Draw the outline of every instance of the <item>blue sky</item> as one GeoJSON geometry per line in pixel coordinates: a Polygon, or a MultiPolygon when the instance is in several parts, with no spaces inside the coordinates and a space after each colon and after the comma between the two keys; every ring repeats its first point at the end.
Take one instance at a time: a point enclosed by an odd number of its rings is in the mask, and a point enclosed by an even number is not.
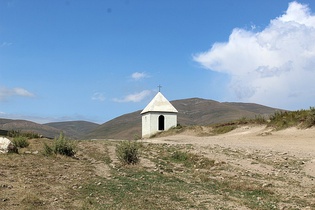
{"type": "Polygon", "coordinates": [[[0,0],[0,118],[25,119],[41,123],[54,121],[83,120],[102,123],[124,114],[143,109],[158,91],[158,84],[162,85],[161,92],[170,100],[182,99],[196,97],[220,101],[252,102],[274,107],[293,110],[315,106],[315,22],[315,2],[311,0],[294,2],[283,0],[266,0],[262,1],[242,0],[220,0],[215,1],[201,0],[90,0],[0,0]]]}

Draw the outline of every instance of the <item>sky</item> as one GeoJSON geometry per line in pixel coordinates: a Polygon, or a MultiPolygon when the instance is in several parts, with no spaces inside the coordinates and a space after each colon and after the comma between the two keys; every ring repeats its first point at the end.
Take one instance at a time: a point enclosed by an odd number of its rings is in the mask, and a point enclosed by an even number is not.
{"type": "Polygon", "coordinates": [[[315,2],[311,0],[290,1],[284,0],[266,0],[262,1],[242,0],[87,0],[0,0],[0,118],[23,119],[41,123],[77,120],[84,120],[99,123],[104,123],[121,115],[143,109],[159,90],[158,86],[162,85],[161,92],[169,101],[196,97],[224,102],[249,102],[287,110],[307,109],[315,104],[315,2]]]}

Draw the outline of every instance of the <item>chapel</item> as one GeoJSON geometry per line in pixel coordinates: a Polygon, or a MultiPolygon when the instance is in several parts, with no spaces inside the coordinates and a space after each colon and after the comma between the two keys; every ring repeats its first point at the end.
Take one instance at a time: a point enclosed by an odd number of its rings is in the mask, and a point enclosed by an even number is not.
{"type": "Polygon", "coordinates": [[[141,113],[142,117],[142,138],[147,138],[159,132],[170,129],[172,127],[176,127],[177,125],[177,115],[178,111],[176,109],[163,95],[160,91],[159,91],[146,107],[145,107],[141,113]]]}

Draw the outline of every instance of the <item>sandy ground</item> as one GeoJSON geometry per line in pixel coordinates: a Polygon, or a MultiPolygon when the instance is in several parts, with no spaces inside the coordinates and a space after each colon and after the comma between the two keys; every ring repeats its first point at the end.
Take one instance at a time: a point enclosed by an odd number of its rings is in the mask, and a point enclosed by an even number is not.
{"type": "Polygon", "coordinates": [[[258,153],[262,153],[267,155],[276,153],[291,156],[298,158],[307,160],[304,165],[305,174],[315,177],[315,128],[307,129],[303,129],[291,128],[279,131],[274,131],[264,126],[243,126],[225,134],[214,136],[204,136],[200,137],[195,135],[192,133],[185,133],[177,135],[143,140],[146,142],[157,143],[180,144],[191,144],[198,148],[211,147],[217,146],[228,149],[237,149],[245,151],[249,154],[258,153]]]}
{"type": "MultiPolygon", "coordinates": [[[[306,210],[315,209],[315,128],[303,130],[292,128],[280,131],[273,131],[263,126],[242,126],[226,134],[214,136],[196,136],[200,134],[189,131],[177,135],[141,140],[152,144],[144,144],[145,149],[140,157],[140,164],[136,166],[149,172],[154,171],[163,174],[163,178],[176,177],[186,186],[193,182],[193,193],[185,194],[185,190],[180,192],[181,197],[187,202],[191,200],[195,202],[197,207],[191,209],[199,209],[199,204],[207,209],[250,209],[246,203],[251,202],[257,206],[253,209],[277,209],[284,210],[299,209],[306,210]],[[168,162],[158,157],[171,147],[191,153],[196,153],[200,157],[214,161],[214,165],[207,168],[186,168],[179,164],[170,164],[174,167],[160,164],[168,162]],[[217,183],[221,186],[228,186],[232,188],[228,191],[224,188],[214,191],[210,188],[203,188],[201,184],[202,180],[209,183],[217,183]],[[247,194],[253,189],[270,192],[265,196],[247,194]],[[240,197],[243,195],[251,195],[251,197],[240,197]]],[[[117,177],[126,177],[127,169],[121,171],[115,150],[118,141],[101,140],[95,141],[81,141],[78,145],[78,152],[75,158],[60,156],[42,156],[44,142],[51,144],[51,140],[32,139],[28,148],[21,149],[18,154],[0,155],[0,209],[10,210],[21,209],[103,209],[100,203],[120,203],[120,197],[112,196],[111,191],[103,190],[103,184],[113,185],[120,188],[123,183],[117,181],[117,177]],[[97,199],[103,197],[107,199],[97,199]]],[[[169,209],[188,209],[181,206],[169,209]]],[[[169,200],[169,204],[176,206],[176,202],[169,200]]],[[[162,197],[155,200],[164,202],[162,197]]],[[[150,178],[149,181],[144,183],[152,183],[150,178]]],[[[132,202],[138,203],[138,199],[132,202]]],[[[162,185],[160,189],[165,189],[162,185]]]]}

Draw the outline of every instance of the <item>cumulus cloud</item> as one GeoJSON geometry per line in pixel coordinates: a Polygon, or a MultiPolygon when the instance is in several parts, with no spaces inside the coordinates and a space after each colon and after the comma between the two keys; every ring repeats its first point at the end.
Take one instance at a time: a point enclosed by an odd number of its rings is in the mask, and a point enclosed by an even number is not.
{"type": "Polygon", "coordinates": [[[151,94],[151,91],[149,90],[143,90],[143,91],[136,93],[128,95],[121,99],[114,99],[114,101],[119,102],[139,102],[141,101],[151,94]]]}
{"type": "Polygon", "coordinates": [[[0,100],[5,100],[9,98],[10,97],[15,96],[28,97],[32,97],[36,96],[32,93],[22,88],[14,88],[10,89],[10,88],[3,87],[1,88],[0,89],[0,100]]]}
{"type": "Polygon", "coordinates": [[[235,99],[244,101],[260,103],[275,106],[282,108],[294,108],[314,106],[315,100],[315,89],[314,85],[315,73],[315,17],[311,12],[308,6],[295,2],[290,2],[287,11],[282,15],[270,21],[269,25],[261,31],[257,32],[236,28],[232,32],[227,43],[215,43],[209,51],[204,52],[194,55],[193,59],[207,69],[229,75],[231,79],[229,86],[233,93],[235,99]]]}
{"type": "Polygon", "coordinates": [[[103,93],[97,92],[93,94],[91,98],[92,100],[103,101],[105,100],[105,97],[103,93]]]}
{"type": "Polygon", "coordinates": [[[137,80],[138,80],[149,77],[148,74],[147,74],[144,72],[134,72],[131,76],[132,79],[137,80]]]}

